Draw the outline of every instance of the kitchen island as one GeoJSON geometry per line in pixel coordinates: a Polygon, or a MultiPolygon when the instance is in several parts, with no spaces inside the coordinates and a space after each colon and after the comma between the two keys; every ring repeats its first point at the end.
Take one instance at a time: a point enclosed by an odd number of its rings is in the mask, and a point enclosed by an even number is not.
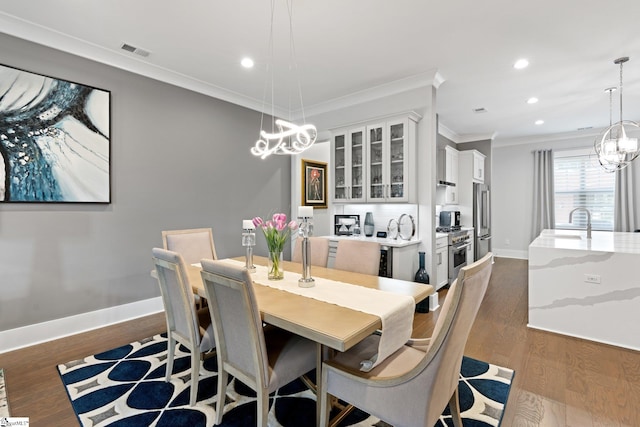
{"type": "Polygon", "coordinates": [[[637,329],[640,322],[640,275],[636,272],[640,264],[640,233],[626,233],[593,231],[591,239],[587,239],[585,230],[545,230],[529,245],[529,327],[550,331],[636,350],[640,350],[640,334],[637,329]]]}

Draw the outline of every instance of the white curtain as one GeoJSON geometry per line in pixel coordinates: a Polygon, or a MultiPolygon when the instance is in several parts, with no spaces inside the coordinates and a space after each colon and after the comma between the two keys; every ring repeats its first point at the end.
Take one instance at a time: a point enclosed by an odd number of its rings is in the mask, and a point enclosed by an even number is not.
{"type": "Polygon", "coordinates": [[[534,156],[534,180],[533,203],[532,240],[536,238],[543,229],[555,229],[554,183],[553,155],[552,150],[548,150],[538,150],[533,152],[534,156]]]}
{"type": "Polygon", "coordinates": [[[638,224],[636,221],[636,207],[634,189],[634,184],[635,165],[633,161],[624,169],[616,171],[614,213],[614,231],[625,232],[634,232],[638,224]]]}

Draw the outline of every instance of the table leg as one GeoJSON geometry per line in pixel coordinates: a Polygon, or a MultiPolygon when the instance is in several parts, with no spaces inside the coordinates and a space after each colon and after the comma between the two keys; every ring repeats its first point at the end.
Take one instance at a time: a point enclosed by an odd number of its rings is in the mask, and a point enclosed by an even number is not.
{"type": "Polygon", "coordinates": [[[316,374],[316,426],[320,427],[320,421],[321,407],[320,403],[322,394],[321,384],[322,382],[322,365],[324,358],[324,354],[326,350],[325,346],[317,342],[317,351],[316,374]]]}

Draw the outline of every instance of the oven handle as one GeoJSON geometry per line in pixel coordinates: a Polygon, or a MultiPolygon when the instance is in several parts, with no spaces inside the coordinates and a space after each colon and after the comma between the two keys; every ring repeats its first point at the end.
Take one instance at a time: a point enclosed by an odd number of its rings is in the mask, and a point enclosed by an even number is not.
{"type": "Polygon", "coordinates": [[[455,250],[459,250],[467,247],[471,245],[471,243],[467,243],[459,246],[454,246],[453,249],[455,250]]]}

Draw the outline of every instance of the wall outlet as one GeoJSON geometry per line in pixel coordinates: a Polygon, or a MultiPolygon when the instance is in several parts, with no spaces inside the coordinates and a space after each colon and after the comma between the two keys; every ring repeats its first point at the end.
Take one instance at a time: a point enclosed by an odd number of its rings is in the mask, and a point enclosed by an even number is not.
{"type": "Polygon", "coordinates": [[[601,277],[600,275],[592,274],[584,274],[584,281],[588,283],[600,284],[601,282],[601,277]]]}
{"type": "Polygon", "coordinates": [[[508,239],[505,239],[505,246],[509,246],[510,244],[510,239],[506,238],[508,239]]]}

